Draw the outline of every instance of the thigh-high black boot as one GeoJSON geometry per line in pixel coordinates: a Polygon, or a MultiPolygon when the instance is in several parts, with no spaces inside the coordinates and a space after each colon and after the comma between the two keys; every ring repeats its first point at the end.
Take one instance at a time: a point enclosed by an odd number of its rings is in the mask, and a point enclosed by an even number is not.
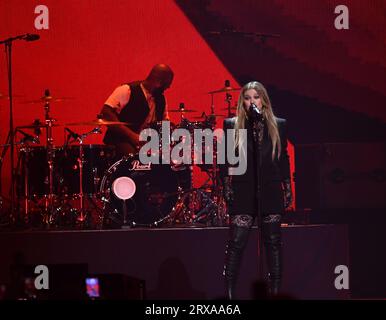
{"type": "Polygon", "coordinates": [[[281,219],[281,215],[277,214],[272,214],[264,218],[263,223],[263,239],[265,246],[267,262],[268,270],[268,285],[269,295],[273,296],[277,295],[280,291],[281,282],[282,276],[282,250],[281,229],[280,225],[281,219]]]}
{"type": "Polygon", "coordinates": [[[232,218],[230,228],[230,237],[227,246],[225,263],[223,275],[225,276],[225,279],[227,291],[227,296],[229,300],[235,299],[234,295],[238,274],[243,252],[248,240],[251,224],[252,226],[253,218],[248,215],[238,215],[233,217],[232,218]]]}

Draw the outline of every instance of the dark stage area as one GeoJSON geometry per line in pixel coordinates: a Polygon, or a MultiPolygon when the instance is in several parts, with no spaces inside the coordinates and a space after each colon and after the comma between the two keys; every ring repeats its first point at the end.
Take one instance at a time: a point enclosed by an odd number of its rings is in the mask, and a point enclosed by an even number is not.
{"type": "MultiPolygon", "coordinates": [[[[228,227],[217,227],[191,228],[167,228],[112,230],[4,232],[0,233],[0,253],[2,262],[0,268],[0,283],[8,283],[11,265],[15,263],[15,257],[23,257],[25,263],[31,266],[40,265],[68,265],[67,282],[71,282],[74,265],[88,264],[88,275],[105,274],[124,275],[144,281],[145,291],[137,298],[156,299],[219,299],[224,297],[224,283],[222,275],[224,252],[228,234],[228,227]]],[[[306,226],[283,226],[284,260],[283,293],[295,299],[350,299],[350,290],[337,290],[333,284],[337,275],[334,272],[336,266],[343,265],[350,267],[348,227],[344,225],[310,225],[306,226]]],[[[239,299],[253,299],[253,287],[257,279],[257,229],[253,228],[245,254],[247,258],[243,260],[237,294],[239,299]]],[[[62,266],[62,274],[66,275],[65,266],[62,266]]],[[[80,275],[74,276],[77,280],[80,275]]]]}

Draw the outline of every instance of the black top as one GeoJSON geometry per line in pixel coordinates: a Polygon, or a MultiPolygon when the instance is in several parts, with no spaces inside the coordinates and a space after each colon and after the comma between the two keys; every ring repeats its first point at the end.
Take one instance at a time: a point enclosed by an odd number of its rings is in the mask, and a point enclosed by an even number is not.
{"type": "MultiPolygon", "coordinates": [[[[149,108],[148,103],[142,89],[140,85],[143,81],[135,81],[137,82],[127,83],[130,87],[131,93],[130,98],[127,104],[123,107],[121,111],[117,116],[120,121],[129,123],[128,127],[137,133],[139,133],[140,130],[149,113],[149,108]]],[[[108,129],[103,140],[105,144],[110,144],[123,143],[128,142],[126,138],[119,135],[109,129],[108,129]]],[[[156,117],[157,121],[162,121],[165,108],[165,98],[163,94],[156,96],[154,96],[156,109],[156,117]]]]}
{"type": "MultiPolygon", "coordinates": [[[[263,141],[262,139],[261,154],[262,161],[261,170],[261,193],[259,198],[257,191],[257,172],[255,164],[260,158],[257,151],[254,159],[254,148],[253,131],[248,121],[244,124],[247,130],[247,169],[245,173],[241,175],[231,175],[231,183],[234,194],[234,200],[228,204],[228,211],[229,215],[246,214],[257,216],[258,204],[261,200],[263,216],[270,214],[280,214],[284,212],[284,202],[282,184],[283,181],[290,178],[290,172],[289,159],[287,147],[286,120],[277,118],[277,122],[281,143],[281,154],[278,159],[277,152],[275,157],[272,161],[272,143],[268,131],[267,125],[264,122],[263,141]]],[[[224,130],[229,129],[234,129],[236,118],[224,119],[224,130]]],[[[228,173],[229,164],[220,165],[220,173],[222,177],[226,176],[228,173]]]]}

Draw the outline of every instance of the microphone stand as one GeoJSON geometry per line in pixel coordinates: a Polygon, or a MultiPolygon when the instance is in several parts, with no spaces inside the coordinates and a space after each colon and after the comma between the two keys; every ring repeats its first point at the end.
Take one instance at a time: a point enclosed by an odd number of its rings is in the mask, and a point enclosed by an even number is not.
{"type": "Polygon", "coordinates": [[[4,145],[2,146],[3,148],[1,152],[0,159],[0,222],[2,217],[1,217],[4,212],[5,215],[5,211],[3,205],[4,205],[3,201],[2,182],[2,168],[4,159],[8,149],[10,145],[10,133],[9,131],[4,145]]]}
{"type": "Polygon", "coordinates": [[[11,195],[10,220],[11,224],[15,223],[16,218],[15,213],[15,197],[14,188],[15,183],[14,160],[14,133],[13,110],[13,103],[12,80],[12,45],[13,41],[21,38],[16,37],[14,38],[10,38],[0,42],[0,45],[4,43],[6,51],[7,60],[8,68],[8,78],[9,112],[9,130],[10,152],[11,184],[11,195]]]}
{"type": "Polygon", "coordinates": [[[9,125],[10,153],[11,185],[11,195],[10,220],[11,224],[15,223],[16,219],[15,206],[15,183],[14,160],[14,151],[15,147],[14,138],[15,133],[14,132],[13,107],[13,101],[12,78],[12,45],[13,41],[19,40],[23,40],[32,41],[37,39],[31,39],[30,34],[24,34],[15,37],[11,37],[4,40],[0,41],[0,44],[4,44],[6,53],[8,69],[8,85],[9,107],[9,125]]]}
{"type": "Polygon", "coordinates": [[[251,120],[250,123],[252,129],[253,141],[253,157],[255,180],[254,187],[255,193],[255,204],[257,204],[257,214],[258,236],[257,250],[258,260],[257,270],[259,279],[263,280],[264,275],[263,272],[264,267],[263,256],[263,235],[262,228],[263,224],[262,221],[263,217],[262,210],[262,168],[262,146],[264,130],[264,125],[263,118],[254,116],[251,120]]]}

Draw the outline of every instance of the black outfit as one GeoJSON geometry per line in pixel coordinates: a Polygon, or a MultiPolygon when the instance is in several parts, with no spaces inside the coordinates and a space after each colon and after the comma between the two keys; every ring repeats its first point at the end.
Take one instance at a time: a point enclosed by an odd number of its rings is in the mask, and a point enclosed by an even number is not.
{"type": "MultiPolygon", "coordinates": [[[[287,150],[286,119],[276,118],[281,142],[281,156],[277,158],[277,149],[274,160],[272,160],[272,145],[267,126],[262,119],[264,127],[261,148],[262,157],[261,176],[262,187],[261,198],[257,199],[256,194],[256,181],[253,145],[252,124],[246,119],[245,127],[247,131],[247,171],[242,175],[234,175],[227,179],[227,165],[220,167],[220,173],[233,192],[232,201],[228,201],[228,212],[231,218],[230,231],[230,236],[227,247],[224,274],[226,282],[228,299],[233,299],[237,277],[244,249],[248,241],[249,232],[257,213],[257,203],[261,200],[262,212],[262,235],[266,252],[267,264],[269,272],[269,292],[273,295],[278,293],[281,282],[282,265],[281,240],[281,231],[280,227],[281,215],[284,211],[284,196],[282,183],[290,179],[289,157],[287,150]]],[[[236,118],[224,119],[224,129],[234,129],[236,118]]]]}
{"type": "MultiPolygon", "coordinates": [[[[262,208],[263,216],[274,213],[279,214],[283,213],[284,209],[283,193],[282,182],[290,177],[289,158],[287,148],[286,119],[277,118],[277,122],[279,133],[281,140],[281,154],[279,160],[277,157],[277,151],[274,159],[272,162],[272,144],[268,132],[267,125],[264,125],[264,130],[262,146],[262,167],[261,171],[262,175],[261,179],[262,181],[262,208]]],[[[228,215],[247,214],[255,217],[257,213],[256,201],[253,195],[255,182],[253,151],[253,139],[251,127],[247,120],[244,127],[247,129],[247,171],[242,175],[235,175],[231,177],[234,196],[234,200],[228,204],[228,215]]],[[[224,130],[234,128],[236,118],[224,119],[224,130]]],[[[227,168],[223,165],[221,174],[225,175],[227,168]]]]}
{"type": "MultiPolygon", "coordinates": [[[[127,83],[130,87],[131,93],[128,103],[124,106],[119,114],[117,114],[119,121],[125,122],[129,123],[128,127],[137,133],[139,133],[149,113],[149,108],[148,103],[140,85],[142,81],[127,83]]],[[[137,153],[136,146],[127,140],[127,138],[120,135],[109,127],[105,135],[103,142],[110,145],[115,145],[118,153],[121,155],[126,155],[129,153],[137,153]]],[[[163,94],[154,96],[156,108],[155,112],[156,114],[156,121],[162,121],[165,109],[165,98],[163,94]]]]}

